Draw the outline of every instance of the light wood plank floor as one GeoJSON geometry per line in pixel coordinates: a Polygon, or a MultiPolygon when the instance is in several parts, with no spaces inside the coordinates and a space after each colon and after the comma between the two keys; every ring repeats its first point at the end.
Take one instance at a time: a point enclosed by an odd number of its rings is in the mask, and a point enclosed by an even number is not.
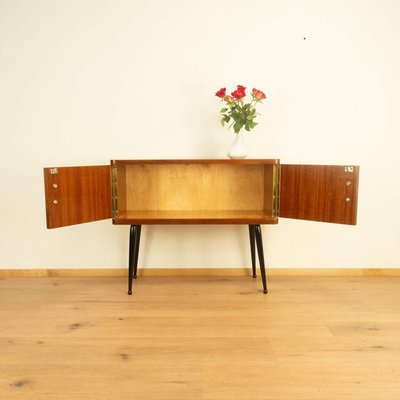
{"type": "Polygon", "coordinates": [[[0,278],[0,400],[47,400],[104,399],[211,400],[252,400],[351,399],[400,400],[400,277],[270,277],[268,295],[262,294],[260,278],[226,277],[141,277],[135,283],[133,296],[126,296],[126,280],[122,278],[87,278],[0,278]]]}

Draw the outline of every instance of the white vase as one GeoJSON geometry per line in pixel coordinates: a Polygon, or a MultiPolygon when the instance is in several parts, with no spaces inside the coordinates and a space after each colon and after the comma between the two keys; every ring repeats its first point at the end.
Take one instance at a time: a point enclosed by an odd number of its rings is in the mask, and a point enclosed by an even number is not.
{"type": "Polygon", "coordinates": [[[242,134],[242,132],[238,132],[240,133],[235,133],[235,137],[234,141],[229,150],[227,154],[229,158],[234,159],[242,159],[246,157],[247,155],[247,151],[244,146],[242,134]]]}

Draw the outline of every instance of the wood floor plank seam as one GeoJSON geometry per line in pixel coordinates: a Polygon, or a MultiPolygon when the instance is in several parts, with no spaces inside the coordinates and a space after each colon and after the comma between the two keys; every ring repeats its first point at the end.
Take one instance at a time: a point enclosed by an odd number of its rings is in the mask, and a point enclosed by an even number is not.
{"type": "MultiPolygon", "coordinates": [[[[127,275],[127,268],[53,268],[47,269],[31,268],[19,269],[0,269],[0,278],[9,277],[112,277],[121,277],[127,275]]],[[[341,276],[345,277],[350,276],[400,276],[400,268],[267,268],[268,276],[341,276]]],[[[251,276],[251,268],[138,268],[138,276],[231,276],[251,276]]]]}

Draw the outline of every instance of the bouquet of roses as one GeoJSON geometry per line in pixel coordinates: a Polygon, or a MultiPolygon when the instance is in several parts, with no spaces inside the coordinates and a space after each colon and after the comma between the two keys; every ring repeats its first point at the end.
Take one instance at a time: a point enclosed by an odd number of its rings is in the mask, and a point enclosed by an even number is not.
{"type": "Polygon", "coordinates": [[[238,134],[243,127],[248,131],[254,128],[257,124],[254,120],[257,114],[255,106],[260,102],[266,98],[266,95],[260,90],[253,88],[251,94],[251,101],[247,103],[243,102],[246,95],[246,86],[238,85],[236,89],[229,95],[226,94],[226,88],[221,88],[215,95],[225,102],[225,106],[219,111],[222,115],[221,124],[223,126],[227,123],[231,122],[229,128],[233,125],[234,132],[238,134]]]}

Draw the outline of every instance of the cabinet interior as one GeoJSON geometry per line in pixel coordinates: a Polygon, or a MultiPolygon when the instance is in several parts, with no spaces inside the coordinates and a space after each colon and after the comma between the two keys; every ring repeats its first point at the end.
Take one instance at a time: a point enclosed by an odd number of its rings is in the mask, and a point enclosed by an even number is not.
{"type": "Polygon", "coordinates": [[[264,223],[272,223],[277,222],[277,203],[279,165],[275,162],[243,163],[225,163],[205,162],[164,162],[112,161],[113,174],[114,198],[113,207],[114,223],[125,223],[130,219],[134,220],[143,219],[143,223],[174,221],[182,222],[197,219],[206,223],[223,221],[228,224],[230,219],[238,224],[238,219],[251,223],[255,219],[260,220],[264,223]]]}

